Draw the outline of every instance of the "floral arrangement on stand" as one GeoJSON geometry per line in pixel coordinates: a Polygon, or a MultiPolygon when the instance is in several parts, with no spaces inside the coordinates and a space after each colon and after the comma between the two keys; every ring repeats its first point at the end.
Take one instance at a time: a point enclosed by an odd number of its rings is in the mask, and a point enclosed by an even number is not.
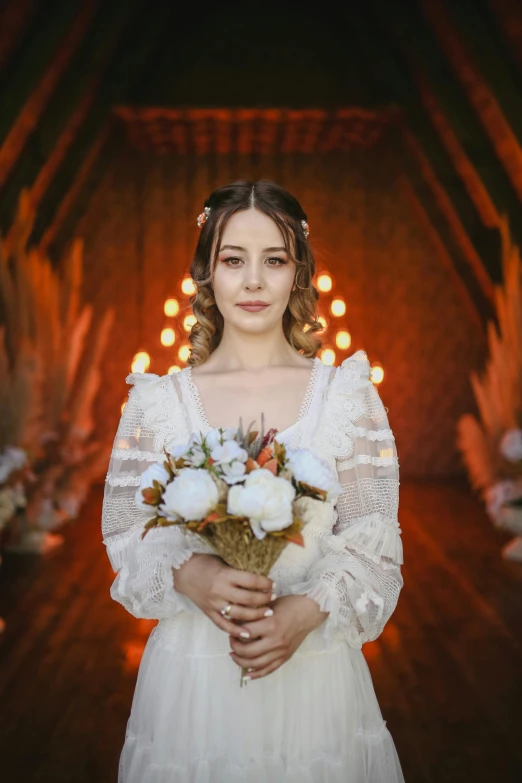
{"type": "Polygon", "coordinates": [[[470,414],[465,414],[458,421],[457,445],[461,451],[473,488],[480,491],[489,517],[496,526],[514,534],[515,538],[503,547],[502,554],[507,559],[522,561],[522,276],[520,250],[511,240],[508,224],[504,217],[500,225],[502,244],[503,284],[495,287],[498,330],[493,322],[488,322],[488,338],[489,356],[482,379],[473,371],[470,377],[481,420],[470,414]]]}
{"type": "Polygon", "coordinates": [[[95,318],[91,304],[82,305],[80,299],[82,280],[82,243],[77,239],[57,267],[36,248],[27,248],[35,218],[29,196],[22,191],[16,217],[7,239],[0,237],[0,395],[3,413],[0,429],[0,448],[25,450],[31,478],[25,485],[26,505],[5,522],[0,541],[6,550],[16,552],[44,552],[61,544],[64,537],[51,533],[67,521],[76,518],[91,485],[102,478],[110,452],[110,447],[95,440],[92,411],[100,381],[100,366],[114,317],[112,309],[95,318]]]}
{"type": "MultiPolygon", "coordinates": [[[[154,513],[145,526],[142,538],[155,526],[182,525],[189,533],[203,537],[223,560],[233,568],[267,576],[284,549],[290,543],[305,546],[301,530],[314,511],[314,504],[337,500],[342,490],[336,474],[327,461],[305,448],[290,450],[276,440],[277,430],[271,429],[264,435],[264,415],[261,415],[261,432],[249,430],[244,434],[241,418],[239,428],[215,428],[206,434],[193,433],[190,442],[173,448],[170,453],[165,450],[165,460],[151,465],[142,475],[135,499],[138,509],[154,513]]],[[[241,670],[241,687],[246,672],[241,670]]]]}

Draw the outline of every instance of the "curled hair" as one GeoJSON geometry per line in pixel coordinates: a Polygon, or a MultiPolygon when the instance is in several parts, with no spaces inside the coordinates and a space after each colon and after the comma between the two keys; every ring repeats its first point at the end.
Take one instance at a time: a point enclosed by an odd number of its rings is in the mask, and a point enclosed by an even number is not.
{"type": "Polygon", "coordinates": [[[189,299],[196,319],[188,338],[191,348],[188,364],[195,366],[203,363],[219,344],[222,336],[224,321],[215,301],[212,284],[215,267],[224,229],[231,216],[238,212],[254,208],[271,217],[278,226],[283,236],[285,249],[297,268],[295,279],[296,290],[291,292],[288,304],[283,316],[283,330],[288,343],[297,351],[309,358],[314,357],[323,342],[313,334],[323,328],[316,315],[316,305],[319,295],[312,281],[315,270],[315,260],[301,223],[307,217],[297,199],[284,189],[270,180],[239,180],[214,190],[204,203],[204,207],[210,207],[210,212],[202,227],[189,272],[196,287],[196,293],[189,299]],[[212,249],[216,238],[215,249],[212,255],[212,249]]]}

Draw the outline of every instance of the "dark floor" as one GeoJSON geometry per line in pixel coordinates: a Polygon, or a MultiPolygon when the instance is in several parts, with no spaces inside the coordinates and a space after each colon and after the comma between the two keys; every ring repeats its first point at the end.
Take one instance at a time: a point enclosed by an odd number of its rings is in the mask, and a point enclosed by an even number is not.
{"type": "MultiPolygon", "coordinates": [[[[407,783],[520,783],[522,779],[522,565],[503,561],[499,551],[510,536],[492,527],[479,503],[460,482],[410,483],[402,479],[400,511],[405,555],[405,585],[396,611],[378,640],[363,646],[383,714],[393,735],[407,783]]],[[[118,762],[141,654],[154,621],[136,620],[110,598],[109,585],[114,577],[99,534],[102,487],[95,487],[79,521],[63,530],[65,546],[44,558],[6,554],[0,572],[0,614],[8,624],[0,639],[0,779],[5,783],[116,783],[118,762]]]]}

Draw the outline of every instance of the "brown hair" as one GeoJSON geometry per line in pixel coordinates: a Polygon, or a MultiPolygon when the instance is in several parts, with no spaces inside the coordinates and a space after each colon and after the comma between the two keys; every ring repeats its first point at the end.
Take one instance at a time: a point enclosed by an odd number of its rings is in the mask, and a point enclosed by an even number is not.
{"type": "Polygon", "coordinates": [[[193,366],[203,363],[220,343],[223,329],[223,318],[215,302],[212,286],[213,273],[224,229],[229,218],[237,212],[254,208],[264,213],[273,219],[281,230],[286,251],[296,264],[295,290],[291,292],[288,305],[283,316],[283,331],[288,342],[297,351],[309,358],[314,356],[323,343],[312,334],[323,328],[317,319],[316,306],[319,294],[312,282],[315,269],[315,260],[301,223],[307,217],[297,199],[284,189],[270,180],[239,180],[214,190],[203,204],[211,209],[203,224],[190,268],[190,273],[197,290],[190,300],[196,320],[188,338],[192,350],[187,363],[193,366]],[[217,233],[217,240],[212,258],[212,249],[217,233]]]}

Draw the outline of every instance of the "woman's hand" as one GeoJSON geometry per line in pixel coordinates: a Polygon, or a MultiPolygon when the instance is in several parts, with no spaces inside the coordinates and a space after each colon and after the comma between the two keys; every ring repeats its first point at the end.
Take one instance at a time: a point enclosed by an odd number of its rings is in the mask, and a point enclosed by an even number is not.
{"type": "Polygon", "coordinates": [[[176,590],[190,598],[220,629],[239,638],[249,638],[251,633],[239,623],[246,621],[256,621],[265,617],[272,600],[274,581],[267,577],[231,568],[217,555],[195,553],[177,569],[173,569],[174,585],[176,590]],[[233,604],[227,619],[219,612],[229,604],[233,604]]]}
{"type": "Polygon", "coordinates": [[[248,670],[248,679],[258,679],[274,671],[290,658],[299,647],[309,633],[321,624],[329,614],[320,610],[317,602],[307,596],[297,595],[279,597],[272,605],[274,609],[273,616],[248,623],[244,628],[252,633],[252,641],[237,640],[236,635],[230,635],[231,657],[238,665],[248,670]]]}

